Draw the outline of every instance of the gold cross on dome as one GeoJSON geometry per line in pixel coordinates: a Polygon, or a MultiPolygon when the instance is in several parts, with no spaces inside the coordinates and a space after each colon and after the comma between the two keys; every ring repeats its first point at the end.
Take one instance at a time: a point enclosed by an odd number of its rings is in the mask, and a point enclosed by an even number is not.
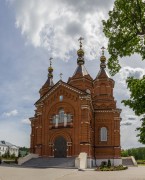
{"type": "Polygon", "coordinates": [[[106,48],[104,46],[100,49],[102,49],[102,54],[104,57],[104,51],[106,48]]]}
{"type": "Polygon", "coordinates": [[[62,75],[64,74],[60,73],[60,80],[62,80],[62,75]]]}
{"type": "Polygon", "coordinates": [[[83,39],[85,38],[81,37],[77,40],[80,41],[80,50],[82,47],[82,40],[85,40],[83,39]]]}
{"type": "Polygon", "coordinates": [[[54,58],[50,57],[49,62],[50,60],[50,67],[52,64],[52,59],[54,58]]]}

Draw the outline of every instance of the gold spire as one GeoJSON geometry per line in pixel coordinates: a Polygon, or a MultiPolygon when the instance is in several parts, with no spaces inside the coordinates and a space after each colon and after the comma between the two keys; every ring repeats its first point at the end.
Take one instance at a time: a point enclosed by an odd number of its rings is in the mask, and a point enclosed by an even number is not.
{"type": "Polygon", "coordinates": [[[106,68],[106,62],[105,64],[106,60],[106,56],[105,58],[104,53],[105,47],[104,46],[100,49],[102,49],[102,56],[100,58],[101,63],[100,66],[102,68],[106,68]]]}
{"type": "Polygon", "coordinates": [[[84,64],[84,52],[82,48],[82,40],[83,40],[85,39],[81,37],[77,40],[80,41],[80,48],[77,52],[78,57],[77,62],[78,65],[80,65],[84,64]]]}
{"type": "Polygon", "coordinates": [[[53,70],[52,65],[52,59],[54,58],[50,57],[49,62],[50,60],[50,67],[48,69],[48,73],[49,71],[48,76],[48,77],[53,78],[53,73],[52,75],[53,70]]]}

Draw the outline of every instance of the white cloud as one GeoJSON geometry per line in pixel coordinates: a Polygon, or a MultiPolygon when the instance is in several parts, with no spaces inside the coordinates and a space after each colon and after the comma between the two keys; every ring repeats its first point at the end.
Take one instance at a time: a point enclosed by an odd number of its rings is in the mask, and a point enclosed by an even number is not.
{"type": "Polygon", "coordinates": [[[9,112],[4,112],[3,115],[7,117],[16,116],[18,113],[19,112],[15,109],[9,112]]]}
{"type": "Polygon", "coordinates": [[[30,124],[30,120],[28,119],[22,119],[21,122],[23,124],[30,124]]]}
{"type": "Polygon", "coordinates": [[[116,97],[120,99],[121,102],[124,99],[128,99],[130,95],[130,93],[128,89],[127,90],[127,86],[126,81],[127,77],[131,77],[132,76],[136,78],[143,78],[141,77],[145,74],[145,70],[142,68],[134,68],[127,66],[126,66],[122,68],[119,73],[115,76],[114,81],[115,79],[115,85],[116,87],[114,92],[116,97]]]}
{"type": "Polygon", "coordinates": [[[136,78],[143,78],[141,77],[145,74],[145,70],[142,68],[137,68],[127,67],[123,67],[120,71],[120,73],[122,80],[126,80],[128,76],[129,77],[133,77],[132,76],[136,78]]]}
{"type": "Polygon", "coordinates": [[[38,1],[32,0],[27,1],[17,0],[10,1],[15,10],[16,16],[16,27],[21,29],[22,35],[26,37],[28,43],[32,44],[36,47],[44,47],[50,51],[54,57],[60,58],[67,61],[70,57],[70,52],[75,49],[78,49],[77,39],[82,36],[86,39],[84,45],[87,50],[86,57],[95,59],[96,55],[96,50],[101,48],[103,45],[106,46],[107,40],[102,32],[102,19],[105,19],[109,10],[112,6],[114,0],[102,0],[104,1],[96,0],[73,1],[69,0],[68,1],[64,0],[36,0],[38,1]]]}

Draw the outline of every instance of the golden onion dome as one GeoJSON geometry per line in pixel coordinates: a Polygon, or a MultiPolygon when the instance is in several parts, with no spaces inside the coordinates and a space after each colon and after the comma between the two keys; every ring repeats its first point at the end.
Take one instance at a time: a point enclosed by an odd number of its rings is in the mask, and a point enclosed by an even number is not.
{"type": "Polygon", "coordinates": [[[48,69],[49,72],[52,72],[53,70],[54,69],[50,66],[48,69]]]}
{"type": "Polygon", "coordinates": [[[106,58],[103,54],[100,58],[100,60],[103,64],[104,63],[106,62],[106,58]]]}
{"type": "Polygon", "coordinates": [[[77,55],[80,57],[84,56],[84,52],[83,49],[79,49],[77,52],[77,55]]]}

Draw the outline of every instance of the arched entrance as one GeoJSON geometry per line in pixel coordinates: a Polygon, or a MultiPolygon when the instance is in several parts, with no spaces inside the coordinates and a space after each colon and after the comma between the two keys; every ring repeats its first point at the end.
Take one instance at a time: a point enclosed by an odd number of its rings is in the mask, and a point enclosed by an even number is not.
{"type": "Polygon", "coordinates": [[[57,158],[63,158],[67,157],[67,143],[65,138],[61,136],[60,136],[56,137],[56,138],[54,142],[54,157],[57,158]]]}

